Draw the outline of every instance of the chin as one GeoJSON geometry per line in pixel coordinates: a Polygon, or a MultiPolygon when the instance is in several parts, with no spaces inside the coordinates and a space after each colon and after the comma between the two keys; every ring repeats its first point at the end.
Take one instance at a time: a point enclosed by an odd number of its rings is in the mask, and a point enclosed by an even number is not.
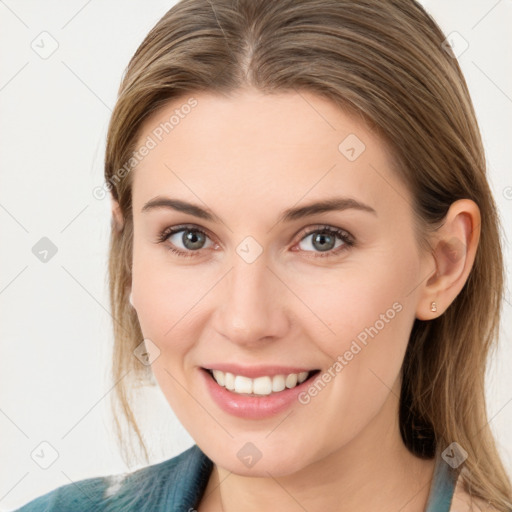
{"type": "Polygon", "coordinates": [[[229,441],[225,444],[216,444],[207,450],[201,446],[204,453],[220,467],[241,476],[260,477],[267,477],[271,475],[276,478],[292,474],[307,466],[312,461],[304,451],[304,445],[298,447],[290,443],[285,447],[281,441],[275,442],[265,438],[268,433],[258,437],[252,436],[253,441],[236,438],[229,441]]]}

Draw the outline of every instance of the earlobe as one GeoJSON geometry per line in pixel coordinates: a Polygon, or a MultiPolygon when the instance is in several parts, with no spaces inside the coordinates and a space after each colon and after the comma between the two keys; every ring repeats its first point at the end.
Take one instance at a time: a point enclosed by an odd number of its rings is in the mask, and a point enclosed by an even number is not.
{"type": "Polygon", "coordinates": [[[441,315],[449,306],[461,291],[468,277],[474,262],[480,233],[480,210],[474,201],[467,199],[463,199],[454,202],[451,206],[441,227],[436,231],[432,254],[436,270],[425,280],[420,299],[417,306],[416,317],[421,320],[431,320],[441,315]]]}

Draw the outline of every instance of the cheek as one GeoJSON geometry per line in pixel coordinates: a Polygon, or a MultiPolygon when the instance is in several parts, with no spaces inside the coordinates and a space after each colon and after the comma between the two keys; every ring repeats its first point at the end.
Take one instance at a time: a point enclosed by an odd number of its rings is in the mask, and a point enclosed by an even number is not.
{"type": "Polygon", "coordinates": [[[198,265],[182,265],[176,263],[175,257],[163,247],[149,247],[145,241],[140,241],[136,239],[134,243],[132,275],[132,287],[134,295],[137,299],[137,312],[143,333],[149,337],[152,335],[161,340],[174,338],[184,339],[174,333],[194,325],[193,319],[196,314],[195,304],[200,305],[201,299],[212,285],[210,281],[212,277],[204,271],[204,266],[198,265]]]}
{"type": "Polygon", "coordinates": [[[149,338],[159,349],[159,356],[151,363],[151,370],[171,409],[180,414],[180,421],[189,432],[193,430],[193,425],[201,411],[196,409],[189,393],[185,390],[190,388],[188,365],[190,351],[195,341],[200,337],[198,316],[201,310],[201,299],[209,288],[208,280],[198,274],[192,267],[179,267],[171,263],[165,251],[157,252],[153,249],[139,248],[135,243],[132,272],[132,286],[138,319],[144,338],[149,338]]]}
{"type": "MultiPolygon", "coordinates": [[[[382,406],[398,378],[415,316],[414,295],[410,293],[417,275],[418,263],[414,258],[411,251],[404,251],[398,256],[391,247],[387,250],[379,251],[364,261],[360,260],[349,269],[345,268],[322,285],[307,288],[305,282],[299,293],[303,293],[308,305],[322,320],[323,324],[315,318],[307,324],[311,326],[309,337],[323,353],[328,355],[327,372],[334,376],[327,385],[330,400],[340,407],[325,410],[322,406],[324,400],[313,398],[317,391],[311,390],[313,395],[304,397],[305,402],[310,399],[311,413],[329,416],[327,424],[340,424],[348,415],[352,421],[344,424],[347,429],[344,435],[348,438],[357,433],[382,406]]],[[[399,388],[392,391],[399,395],[399,388]]]]}
{"type": "Polygon", "coordinates": [[[399,389],[393,387],[399,375],[413,322],[415,310],[412,295],[407,296],[411,289],[410,284],[416,265],[413,259],[398,261],[381,257],[371,265],[340,274],[337,287],[332,284],[322,289],[307,295],[308,304],[329,327],[330,331],[314,317],[308,324],[311,328],[309,337],[323,353],[328,355],[324,375],[326,379],[325,392],[311,386],[302,400],[312,417],[324,417],[326,422],[316,426],[326,438],[334,436],[342,443],[354,436],[377,414],[391,393],[399,395],[399,389]],[[343,425],[343,432],[336,435],[335,430],[343,425]],[[325,407],[326,401],[337,406],[325,407]]]}
{"type": "Polygon", "coordinates": [[[350,265],[328,275],[307,276],[295,281],[294,289],[315,316],[308,324],[311,329],[310,338],[322,346],[324,352],[334,358],[350,349],[353,341],[357,340],[361,346],[369,345],[371,339],[380,339],[382,349],[390,350],[395,345],[400,350],[407,344],[411,323],[414,296],[410,294],[416,273],[417,262],[412,258],[397,258],[391,250],[388,258],[382,253],[350,265]]]}

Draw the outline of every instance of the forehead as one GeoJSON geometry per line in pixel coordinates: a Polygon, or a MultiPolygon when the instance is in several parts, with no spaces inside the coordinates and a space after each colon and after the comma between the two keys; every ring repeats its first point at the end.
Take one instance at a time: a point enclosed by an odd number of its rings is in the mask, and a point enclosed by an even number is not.
{"type": "Polygon", "coordinates": [[[142,126],[136,149],[145,144],[152,147],[133,170],[133,205],[139,212],[144,203],[155,196],[166,194],[213,203],[228,211],[232,202],[242,203],[247,212],[261,210],[262,205],[288,207],[304,198],[311,201],[333,193],[355,196],[377,209],[387,201],[382,186],[387,186],[391,195],[396,195],[401,186],[391,168],[391,160],[388,148],[365,124],[362,119],[348,114],[325,98],[304,91],[275,94],[263,94],[253,90],[242,90],[227,96],[201,92],[174,99],[151,116],[142,126]]]}

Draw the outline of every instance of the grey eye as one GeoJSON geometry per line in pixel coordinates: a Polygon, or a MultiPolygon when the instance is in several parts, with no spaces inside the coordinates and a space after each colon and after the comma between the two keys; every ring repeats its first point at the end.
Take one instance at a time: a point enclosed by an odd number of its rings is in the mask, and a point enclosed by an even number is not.
{"type": "Polygon", "coordinates": [[[184,228],[175,232],[168,237],[168,240],[174,245],[180,248],[192,251],[196,251],[204,248],[204,245],[208,238],[206,234],[196,229],[184,228]],[[172,239],[176,236],[175,240],[172,239]],[[179,245],[180,242],[182,246],[179,245]]]}
{"type": "Polygon", "coordinates": [[[323,252],[330,251],[340,246],[345,243],[340,236],[335,233],[318,230],[307,235],[302,239],[300,243],[304,243],[306,240],[311,239],[307,244],[309,248],[301,248],[301,250],[305,250],[310,252],[312,247],[314,252],[323,252]],[[336,238],[340,239],[339,243],[336,246],[336,238]]]}

